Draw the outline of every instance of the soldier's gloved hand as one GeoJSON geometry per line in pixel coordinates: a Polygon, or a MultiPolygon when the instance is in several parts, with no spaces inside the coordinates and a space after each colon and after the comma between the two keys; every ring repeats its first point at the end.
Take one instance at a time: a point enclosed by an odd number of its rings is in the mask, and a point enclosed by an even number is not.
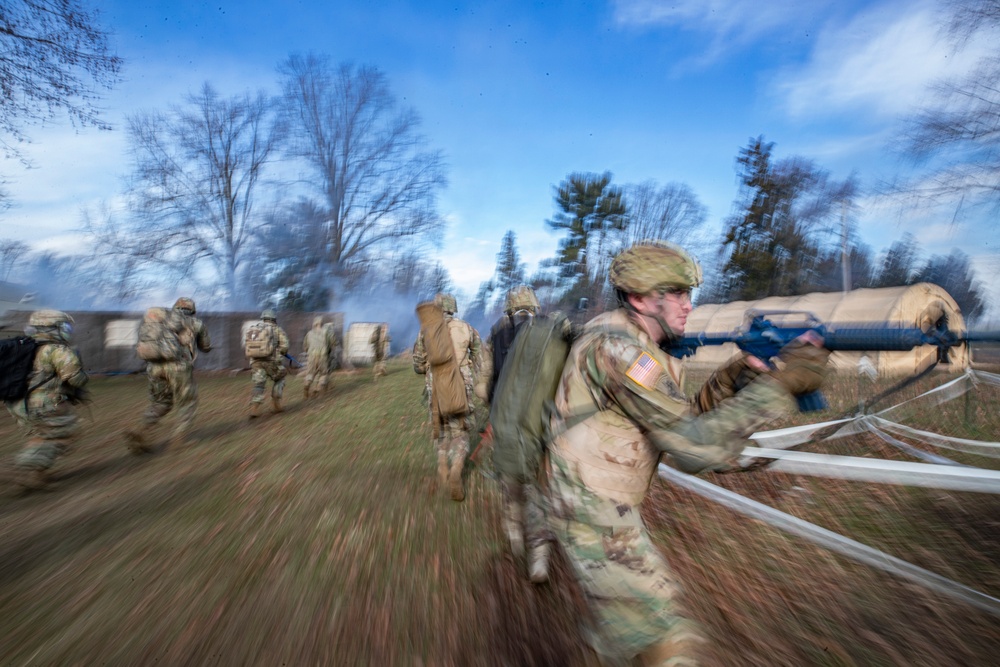
{"type": "Polygon", "coordinates": [[[699,415],[718,406],[721,401],[731,397],[746,386],[761,373],[767,370],[767,365],[753,356],[745,354],[732,362],[714,371],[699,391],[694,398],[694,405],[699,415]]]}
{"type": "Polygon", "coordinates": [[[830,352],[821,346],[821,339],[814,337],[799,337],[784,346],[778,356],[780,368],[772,372],[772,376],[794,396],[810,393],[820,388],[827,373],[828,361],[830,352]]]}

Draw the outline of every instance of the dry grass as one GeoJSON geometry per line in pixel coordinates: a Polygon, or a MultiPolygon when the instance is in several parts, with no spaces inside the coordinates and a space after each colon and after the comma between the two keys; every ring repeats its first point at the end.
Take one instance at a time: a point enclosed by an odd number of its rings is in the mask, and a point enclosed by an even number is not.
{"type": "MultiPolygon", "coordinates": [[[[338,374],[332,394],[320,401],[303,405],[297,379],[290,380],[288,412],[251,423],[244,418],[249,376],[202,376],[197,438],[187,446],[136,459],[126,453],[119,434],[144,408],[144,378],[135,376],[95,380],[92,420],[77,450],[60,462],[53,491],[0,498],[0,662],[5,665],[584,665],[578,629],[583,604],[561,560],[550,585],[532,588],[503,547],[499,525],[499,494],[494,482],[472,473],[466,503],[452,503],[434,486],[434,463],[419,397],[423,380],[398,361],[377,386],[366,372],[338,374]]],[[[1000,648],[1000,620],[839,557],[658,482],[644,510],[655,537],[687,586],[686,602],[711,639],[703,660],[709,665],[992,665],[1000,648]]],[[[761,471],[744,475],[713,476],[712,481],[994,595],[1000,595],[1000,504],[995,497],[798,478],[761,471]]],[[[985,389],[972,402],[973,428],[997,434],[999,397],[985,389]]],[[[898,457],[879,442],[856,439],[835,446],[836,453],[898,457]]],[[[7,461],[20,442],[10,418],[0,418],[0,455],[7,461]]],[[[830,393],[835,412],[856,403],[853,381],[840,381],[830,393]]],[[[966,423],[963,399],[942,409],[950,421],[966,423]]]]}

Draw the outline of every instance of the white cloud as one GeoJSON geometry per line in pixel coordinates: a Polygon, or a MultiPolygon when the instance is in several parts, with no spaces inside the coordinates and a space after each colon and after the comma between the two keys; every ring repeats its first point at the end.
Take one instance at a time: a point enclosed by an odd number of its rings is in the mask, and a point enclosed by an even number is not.
{"type": "MultiPolygon", "coordinates": [[[[802,16],[802,3],[796,0],[775,0],[763,3],[756,0],[678,0],[674,2],[665,2],[661,0],[615,0],[614,5],[614,18],[619,25],[633,27],[646,27],[665,26],[709,32],[718,36],[744,41],[770,31],[780,26],[795,22],[802,16]]],[[[814,13],[827,2],[813,2],[809,13],[814,13]]]]}
{"type": "Polygon", "coordinates": [[[709,38],[697,60],[702,65],[716,60],[728,53],[739,50],[767,35],[783,30],[785,39],[790,34],[789,27],[814,23],[833,3],[826,0],[811,0],[807,11],[803,11],[803,3],[797,0],[773,0],[767,3],[756,0],[678,0],[674,2],[659,0],[615,0],[613,9],[614,19],[619,26],[627,28],[674,28],[707,34],[709,38]]]}
{"type": "Polygon", "coordinates": [[[850,111],[871,112],[883,117],[891,117],[910,111],[925,98],[929,84],[944,77],[956,77],[966,73],[988,48],[987,40],[978,40],[957,53],[942,37],[939,26],[939,17],[927,3],[883,4],[858,15],[845,25],[830,27],[821,32],[808,61],[803,68],[781,70],[775,77],[775,88],[787,112],[793,117],[822,116],[850,111]]]}

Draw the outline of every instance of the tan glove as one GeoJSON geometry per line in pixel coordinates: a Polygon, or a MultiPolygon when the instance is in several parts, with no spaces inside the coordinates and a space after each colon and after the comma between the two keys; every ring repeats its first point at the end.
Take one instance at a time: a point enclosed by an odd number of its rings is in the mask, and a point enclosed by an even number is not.
{"type": "Polygon", "coordinates": [[[745,354],[729,364],[714,371],[692,400],[692,406],[698,415],[717,407],[720,402],[734,395],[759,375],[761,371],[751,366],[749,362],[750,356],[745,354]]]}
{"type": "Polygon", "coordinates": [[[820,388],[827,373],[828,360],[830,354],[829,350],[802,340],[796,339],[784,346],[777,358],[783,363],[778,369],[772,372],[772,376],[794,396],[810,393],[820,388]]]}

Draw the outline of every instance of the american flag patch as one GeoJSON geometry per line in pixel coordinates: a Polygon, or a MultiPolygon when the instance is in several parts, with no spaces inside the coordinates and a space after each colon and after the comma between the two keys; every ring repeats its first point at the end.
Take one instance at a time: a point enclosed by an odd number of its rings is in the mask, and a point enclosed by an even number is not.
{"type": "Polygon", "coordinates": [[[634,381],[646,389],[653,389],[660,377],[663,371],[662,366],[653,358],[648,353],[643,352],[626,373],[626,376],[634,381]]]}

